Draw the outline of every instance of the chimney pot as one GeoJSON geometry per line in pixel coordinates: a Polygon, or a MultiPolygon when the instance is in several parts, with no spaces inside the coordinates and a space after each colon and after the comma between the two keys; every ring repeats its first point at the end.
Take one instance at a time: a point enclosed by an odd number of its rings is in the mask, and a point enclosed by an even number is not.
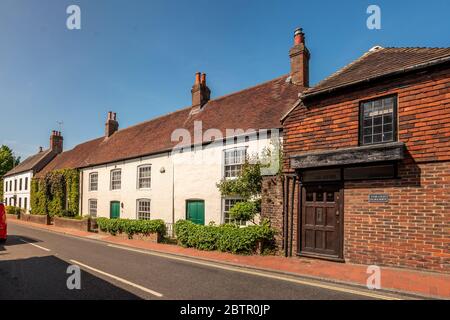
{"type": "Polygon", "coordinates": [[[203,73],[201,75],[201,83],[202,85],[206,85],[206,75],[207,74],[203,73]]]}
{"type": "Polygon", "coordinates": [[[199,84],[200,82],[200,77],[201,73],[200,72],[196,72],[195,77],[195,84],[199,84]]]}
{"type": "Polygon", "coordinates": [[[294,33],[294,45],[298,45],[302,43],[304,43],[304,36],[303,29],[301,28],[297,28],[294,33]]]}

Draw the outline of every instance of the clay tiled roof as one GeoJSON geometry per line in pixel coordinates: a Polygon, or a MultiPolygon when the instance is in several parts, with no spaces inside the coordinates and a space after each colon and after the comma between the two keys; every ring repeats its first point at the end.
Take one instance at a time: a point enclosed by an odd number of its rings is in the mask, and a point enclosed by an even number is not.
{"type": "Polygon", "coordinates": [[[99,138],[78,145],[74,148],[70,150],[63,152],[59,154],[49,163],[40,171],[36,175],[36,177],[42,177],[47,173],[54,170],[83,167],[88,164],[87,159],[89,156],[98,146],[103,140],[103,138],[99,138]]]}
{"type": "Polygon", "coordinates": [[[27,158],[22,162],[18,165],[6,173],[4,176],[5,177],[21,173],[28,171],[32,171],[37,172],[49,162],[56,154],[49,149],[47,149],[38,153],[27,158]]]}
{"type": "Polygon", "coordinates": [[[343,68],[317,84],[317,85],[303,92],[304,97],[316,95],[316,94],[362,82],[366,80],[397,73],[417,68],[424,67],[428,65],[450,60],[450,48],[390,48],[374,47],[358,59],[343,68]]]}
{"type": "Polygon", "coordinates": [[[232,94],[214,99],[205,104],[200,112],[191,115],[191,108],[189,107],[118,131],[108,138],[102,137],[79,145],[72,149],[57,156],[39,175],[56,169],[84,167],[153,154],[170,150],[178,143],[170,141],[172,133],[175,129],[184,128],[193,133],[194,121],[202,121],[202,131],[212,128],[220,129],[225,137],[226,129],[266,129],[281,128],[280,117],[287,112],[297,99],[300,88],[287,81],[288,76],[283,76],[273,80],[232,94]]]}

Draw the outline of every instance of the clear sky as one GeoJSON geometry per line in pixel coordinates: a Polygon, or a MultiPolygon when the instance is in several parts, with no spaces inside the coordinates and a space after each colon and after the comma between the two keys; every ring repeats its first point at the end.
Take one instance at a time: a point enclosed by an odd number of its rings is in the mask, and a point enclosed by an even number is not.
{"type": "Polygon", "coordinates": [[[194,1],[174,0],[0,0],[0,132],[0,144],[7,144],[23,157],[35,153],[40,145],[47,147],[51,130],[58,129],[57,121],[63,121],[63,137],[66,150],[81,142],[103,135],[106,115],[109,110],[117,112],[121,128],[188,106],[191,100],[190,91],[196,71],[206,72],[213,98],[269,80],[289,72],[288,51],[292,44],[293,32],[298,25],[304,28],[307,44],[312,54],[310,71],[312,85],[353,60],[375,45],[450,47],[450,0],[406,1],[357,0],[353,1],[198,0],[194,1]],[[81,30],[68,30],[66,26],[66,9],[71,3],[81,7],[81,30]],[[371,3],[381,7],[381,30],[369,30],[366,26],[367,8],[371,3]]]}

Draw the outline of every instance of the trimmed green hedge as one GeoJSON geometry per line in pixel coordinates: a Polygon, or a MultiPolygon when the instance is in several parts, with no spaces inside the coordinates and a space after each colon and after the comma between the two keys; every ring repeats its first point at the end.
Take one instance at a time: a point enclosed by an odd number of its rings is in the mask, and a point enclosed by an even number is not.
{"type": "Polygon", "coordinates": [[[175,231],[178,243],[185,247],[191,247],[203,250],[217,250],[225,252],[248,254],[256,252],[258,248],[258,244],[261,244],[263,252],[273,248],[275,231],[270,226],[268,221],[263,221],[261,225],[257,225],[245,227],[241,227],[231,224],[227,224],[219,226],[210,225],[208,226],[198,225],[186,220],[179,220],[175,225],[175,231]]]}
{"type": "Polygon", "coordinates": [[[163,220],[141,220],[117,219],[101,218],[96,219],[98,226],[101,231],[111,233],[109,234],[115,235],[119,233],[123,233],[127,234],[131,238],[135,234],[140,234],[147,235],[151,233],[158,233],[161,235],[165,235],[165,224],[163,220]]]}

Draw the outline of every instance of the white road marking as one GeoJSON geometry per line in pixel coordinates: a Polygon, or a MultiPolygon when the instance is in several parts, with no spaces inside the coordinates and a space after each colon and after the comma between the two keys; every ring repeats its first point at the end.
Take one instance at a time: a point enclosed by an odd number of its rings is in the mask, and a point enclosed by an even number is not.
{"type": "Polygon", "coordinates": [[[20,242],[21,241],[25,243],[29,244],[35,247],[48,252],[51,251],[50,249],[40,246],[30,242],[24,240],[20,238],[20,242]]]}
{"type": "Polygon", "coordinates": [[[360,290],[347,288],[339,286],[331,285],[314,281],[296,279],[280,275],[270,274],[259,271],[254,271],[237,267],[221,265],[192,259],[174,256],[173,255],[141,250],[110,244],[107,245],[110,247],[121,249],[140,253],[162,257],[206,266],[220,269],[248,274],[263,277],[279,280],[326,289],[346,293],[358,295],[377,299],[388,300],[402,300],[392,296],[374,293],[360,290]]]}
{"type": "Polygon", "coordinates": [[[142,291],[149,293],[158,297],[163,297],[163,294],[160,293],[129,281],[124,279],[108,273],[89,266],[82,263],[78,261],[74,260],[71,259],[70,262],[74,264],[90,270],[100,274],[106,276],[123,283],[130,286],[134,287],[142,291]]]}

